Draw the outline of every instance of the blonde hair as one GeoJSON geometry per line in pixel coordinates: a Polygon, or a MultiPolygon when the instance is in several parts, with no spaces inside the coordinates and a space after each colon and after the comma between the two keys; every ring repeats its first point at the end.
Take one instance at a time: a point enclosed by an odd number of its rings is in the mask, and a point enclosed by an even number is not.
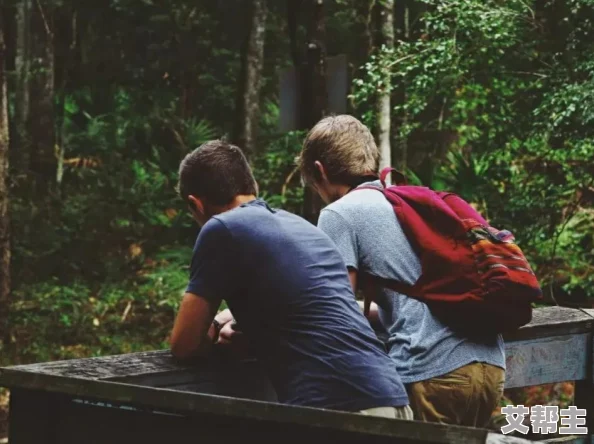
{"type": "Polygon", "coordinates": [[[297,160],[301,172],[303,183],[312,185],[321,179],[319,172],[315,166],[316,161],[322,162],[329,181],[353,186],[358,184],[362,178],[370,176],[378,176],[380,154],[370,130],[354,117],[347,115],[339,115],[327,117],[319,121],[311,130],[306,137],[301,154],[297,160]]]}

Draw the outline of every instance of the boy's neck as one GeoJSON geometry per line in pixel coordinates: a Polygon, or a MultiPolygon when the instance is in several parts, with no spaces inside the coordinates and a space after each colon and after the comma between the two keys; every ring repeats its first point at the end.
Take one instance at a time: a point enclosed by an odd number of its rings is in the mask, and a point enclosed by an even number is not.
{"type": "Polygon", "coordinates": [[[227,205],[223,207],[220,207],[221,212],[223,212],[231,210],[246,203],[256,200],[257,197],[254,195],[238,195],[236,196],[235,196],[232,202],[227,205]]]}

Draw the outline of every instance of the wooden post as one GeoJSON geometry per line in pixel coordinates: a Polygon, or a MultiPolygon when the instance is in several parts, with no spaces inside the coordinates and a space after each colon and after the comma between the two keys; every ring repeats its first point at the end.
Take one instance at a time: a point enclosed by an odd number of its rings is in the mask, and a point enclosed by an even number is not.
{"type": "Polygon", "coordinates": [[[11,444],[58,444],[56,433],[56,429],[59,419],[59,397],[48,393],[23,389],[13,389],[10,394],[9,415],[9,437],[8,442],[11,444]]]}
{"type": "MultiPolygon", "coordinates": [[[[586,427],[588,427],[588,436],[587,443],[594,443],[594,358],[593,339],[594,331],[589,336],[587,344],[587,374],[584,380],[575,382],[574,403],[572,404],[581,409],[586,409],[586,427]]],[[[594,310],[590,309],[581,310],[586,313],[594,319],[594,310]]]]}

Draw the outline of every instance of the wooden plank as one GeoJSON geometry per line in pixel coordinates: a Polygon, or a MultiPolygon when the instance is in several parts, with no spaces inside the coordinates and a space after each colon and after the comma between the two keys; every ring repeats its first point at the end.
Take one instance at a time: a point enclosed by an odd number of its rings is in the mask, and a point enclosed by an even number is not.
{"type": "Polygon", "coordinates": [[[581,308],[581,311],[589,315],[594,318],[594,309],[587,309],[583,308],[582,310],[581,308]]]}
{"type": "Polygon", "coordinates": [[[590,334],[569,335],[506,343],[506,388],[520,387],[541,384],[585,379],[588,374],[588,368],[591,357],[591,351],[588,346],[590,334]]]}
{"type": "Polygon", "coordinates": [[[566,436],[560,436],[555,438],[547,439],[541,441],[542,443],[551,444],[589,444],[590,442],[588,437],[572,435],[566,436]]]}
{"type": "MultiPolygon", "coordinates": [[[[153,373],[163,373],[191,368],[191,365],[181,365],[174,360],[168,350],[163,350],[93,358],[58,361],[10,367],[12,370],[32,373],[62,375],[92,379],[101,379],[153,373]]],[[[206,361],[197,364],[201,366],[209,366],[206,361]]]]}
{"type": "Polygon", "coordinates": [[[525,444],[529,442],[522,439],[505,437],[483,431],[473,430],[471,435],[450,432],[439,434],[418,433],[395,439],[391,436],[370,435],[361,430],[349,432],[333,429],[325,429],[294,424],[283,424],[266,421],[257,421],[247,418],[226,418],[206,413],[193,416],[155,414],[147,411],[120,410],[87,404],[83,406],[72,406],[64,412],[65,421],[61,424],[59,437],[60,443],[73,444],[83,441],[87,444],[126,444],[132,442],[140,442],[144,444],[212,442],[219,444],[228,444],[247,441],[256,441],[260,444],[302,444],[306,442],[320,442],[350,444],[387,444],[391,443],[410,444],[433,443],[454,443],[525,444]]]}
{"type": "Polygon", "coordinates": [[[489,433],[485,442],[485,444],[522,444],[526,443],[543,442],[541,441],[537,441],[527,440],[511,436],[493,433],[489,433]]]}
{"type": "Polygon", "coordinates": [[[371,436],[418,440],[422,438],[421,442],[485,443],[489,432],[487,430],[420,422],[377,418],[352,413],[293,406],[176,391],[167,389],[144,387],[126,384],[43,374],[34,374],[23,372],[15,372],[7,376],[16,385],[26,385],[42,390],[63,394],[82,399],[103,401],[127,410],[158,411],[192,416],[208,414],[223,418],[260,421],[284,426],[324,429],[330,432],[359,433],[367,435],[367,440],[371,436]]]}
{"type": "Polygon", "coordinates": [[[582,310],[555,306],[553,307],[543,307],[534,310],[531,323],[523,327],[516,332],[504,335],[504,340],[507,342],[553,336],[591,332],[594,326],[594,318],[582,310]]]}

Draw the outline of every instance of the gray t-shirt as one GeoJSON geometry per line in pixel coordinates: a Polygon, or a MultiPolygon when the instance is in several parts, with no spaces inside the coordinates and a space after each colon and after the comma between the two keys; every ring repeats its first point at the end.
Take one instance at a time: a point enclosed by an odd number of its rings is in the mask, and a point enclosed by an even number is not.
{"type": "MultiPolygon", "coordinates": [[[[504,345],[501,335],[494,336],[491,341],[477,343],[456,334],[432,315],[427,305],[414,299],[389,290],[383,290],[376,300],[378,305],[380,318],[389,335],[389,352],[404,383],[418,382],[445,374],[473,362],[487,363],[505,369],[504,345]]],[[[354,190],[321,211],[318,225],[336,244],[347,266],[384,278],[415,284],[421,273],[421,264],[404,234],[391,205],[381,192],[373,190],[354,190]]],[[[379,181],[362,184],[381,186],[379,181]]]]}

